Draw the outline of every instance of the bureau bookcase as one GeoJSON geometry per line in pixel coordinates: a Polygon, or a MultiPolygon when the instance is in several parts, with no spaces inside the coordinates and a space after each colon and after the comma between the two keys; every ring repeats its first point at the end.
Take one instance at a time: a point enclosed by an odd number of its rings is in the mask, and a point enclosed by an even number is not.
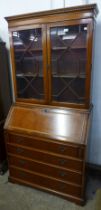
{"type": "Polygon", "coordinates": [[[27,14],[9,17],[6,18],[9,27],[10,45],[12,68],[12,73],[14,92],[15,102],[12,106],[5,124],[5,138],[8,156],[9,170],[9,180],[14,183],[23,184],[57,194],[66,198],[79,204],[83,204],[85,199],[85,172],[86,152],[88,141],[88,137],[90,121],[91,103],[90,99],[91,81],[92,57],[93,38],[95,22],[95,18],[98,12],[97,6],[94,4],[89,5],[67,8],[43,12],[27,14]]]}

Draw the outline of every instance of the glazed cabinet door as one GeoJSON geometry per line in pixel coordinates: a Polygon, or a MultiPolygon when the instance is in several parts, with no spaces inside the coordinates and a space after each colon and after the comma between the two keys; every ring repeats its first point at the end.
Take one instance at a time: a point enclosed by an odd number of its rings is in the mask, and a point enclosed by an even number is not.
{"type": "Polygon", "coordinates": [[[35,25],[29,28],[29,26],[24,27],[24,29],[20,29],[18,28],[11,30],[11,49],[13,64],[13,70],[16,72],[13,72],[14,80],[14,86],[16,98],[16,100],[20,101],[20,100],[24,101],[28,101],[36,103],[46,103],[47,101],[47,80],[45,79],[46,75],[46,27],[43,25],[35,25]]]}
{"type": "Polygon", "coordinates": [[[89,20],[79,20],[77,21],[71,21],[55,24],[50,24],[48,27],[48,33],[47,31],[48,39],[48,65],[50,70],[49,75],[50,80],[49,87],[49,96],[50,104],[67,106],[76,107],[84,107],[88,106],[89,102],[90,77],[91,60],[91,56],[90,52],[92,39],[92,22],[89,20]]]}

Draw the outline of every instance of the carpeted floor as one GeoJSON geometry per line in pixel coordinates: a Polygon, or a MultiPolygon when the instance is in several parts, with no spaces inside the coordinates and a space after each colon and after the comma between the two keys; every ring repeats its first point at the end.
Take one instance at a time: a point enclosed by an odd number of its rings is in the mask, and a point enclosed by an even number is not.
{"type": "Polygon", "coordinates": [[[87,191],[87,200],[88,200],[85,206],[83,207],[78,206],[73,203],[69,202],[68,201],[53,195],[37,190],[31,188],[18,185],[9,183],[8,180],[8,173],[4,174],[6,175],[0,176],[0,210],[101,210],[101,189],[97,189],[101,187],[101,183],[96,179],[90,179],[88,184],[87,191]]]}

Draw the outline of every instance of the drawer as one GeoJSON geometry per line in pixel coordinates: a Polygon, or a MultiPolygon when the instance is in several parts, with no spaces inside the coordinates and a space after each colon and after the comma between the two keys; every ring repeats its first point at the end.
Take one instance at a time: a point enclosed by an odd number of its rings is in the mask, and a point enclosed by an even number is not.
{"type": "Polygon", "coordinates": [[[83,166],[83,161],[78,159],[74,159],[68,158],[64,156],[61,156],[47,153],[38,151],[39,150],[29,150],[22,147],[18,147],[11,145],[8,144],[7,147],[8,153],[11,154],[15,155],[19,156],[18,155],[22,156],[26,158],[29,158],[39,161],[50,164],[55,165],[66,168],[71,169],[73,170],[82,172],[83,166]]]}
{"type": "Polygon", "coordinates": [[[82,175],[79,173],[78,173],[71,171],[61,168],[55,167],[41,163],[33,161],[31,161],[27,160],[14,157],[9,157],[9,162],[10,166],[15,166],[20,168],[29,170],[33,172],[38,172],[36,173],[42,174],[55,178],[69,182],[81,185],[82,183],[82,175]]]}
{"type": "Polygon", "coordinates": [[[16,144],[28,147],[33,148],[40,150],[42,150],[50,152],[64,155],[73,157],[80,158],[82,159],[84,156],[84,148],[83,148],[80,146],[72,145],[68,144],[64,144],[59,142],[54,141],[54,142],[50,140],[48,141],[42,140],[35,138],[36,139],[29,137],[31,138],[17,135],[11,135],[10,133],[8,140],[9,144],[10,143],[16,144]]]}
{"type": "Polygon", "coordinates": [[[30,186],[30,182],[31,184],[35,184],[37,187],[38,185],[42,187],[60,192],[61,192],[72,195],[79,197],[81,196],[81,187],[75,185],[69,184],[66,183],[58,180],[53,179],[40,175],[39,175],[35,173],[30,173],[26,171],[21,170],[17,168],[11,167],[10,170],[10,177],[13,178],[22,180],[22,184],[24,180],[28,186],[28,182],[30,186]]]}

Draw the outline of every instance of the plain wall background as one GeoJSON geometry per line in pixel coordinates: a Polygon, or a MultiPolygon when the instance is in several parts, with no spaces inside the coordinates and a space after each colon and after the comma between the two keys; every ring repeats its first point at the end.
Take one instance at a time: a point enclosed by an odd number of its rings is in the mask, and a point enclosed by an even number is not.
{"type": "Polygon", "coordinates": [[[6,45],[9,50],[9,43],[8,28],[7,23],[4,19],[5,16],[9,16],[13,15],[26,13],[40,11],[47,10],[55,8],[60,8],[66,6],[66,7],[70,5],[77,4],[81,4],[82,2],[87,3],[85,2],[92,3],[97,3],[98,5],[99,10],[99,14],[97,18],[97,21],[95,33],[95,43],[93,64],[94,64],[93,84],[92,95],[92,100],[94,105],[93,114],[92,125],[90,134],[90,138],[88,152],[88,160],[89,162],[101,165],[101,90],[101,72],[100,68],[101,64],[101,57],[100,53],[101,47],[101,38],[100,40],[101,34],[101,12],[100,14],[101,8],[101,0],[73,0],[43,0],[45,1],[40,0],[34,1],[36,0],[20,0],[22,1],[14,0],[3,0],[0,4],[0,38],[2,38],[2,40],[6,42],[6,45]]]}

